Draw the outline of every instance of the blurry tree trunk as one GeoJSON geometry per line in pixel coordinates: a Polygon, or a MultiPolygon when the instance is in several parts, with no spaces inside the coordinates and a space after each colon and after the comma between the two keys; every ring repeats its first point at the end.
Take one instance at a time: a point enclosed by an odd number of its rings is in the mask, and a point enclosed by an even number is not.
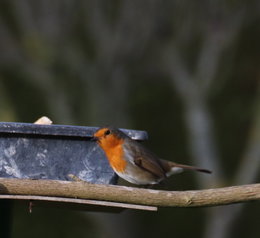
{"type": "MultiPolygon", "coordinates": [[[[184,108],[184,116],[189,137],[190,150],[196,165],[213,169],[213,175],[210,179],[206,181],[202,178],[198,177],[200,186],[217,186],[222,183],[225,179],[220,161],[217,145],[215,139],[213,122],[208,107],[208,98],[212,86],[216,77],[221,58],[225,49],[233,43],[235,38],[241,30],[246,21],[243,7],[239,6],[230,18],[230,13],[222,11],[222,19],[219,19],[219,23],[216,23],[214,18],[215,10],[214,7],[209,12],[213,15],[213,21],[208,21],[208,28],[205,28],[204,37],[202,41],[202,46],[197,58],[198,63],[192,73],[185,61],[182,60],[182,55],[179,49],[182,42],[189,40],[184,38],[182,34],[176,34],[180,37],[176,41],[170,42],[164,53],[164,61],[166,66],[166,70],[170,75],[173,87],[178,93],[182,101],[184,108]]],[[[223,238],[230,237],[232,225],[243,205],[231,206],[227,208],[215,208],[209,210],[209,217],[206,224],[205,238],[223,238]]],[[[253,143],[249,146],[249,150],[238,172],[236,182],[249,183],[254,182],[250,179],[254,178],[259,170],[259,139],[258,141],[259,134],[252,139],[253,143]],[[241,181],[242,178],[248,181],[241,181]],[[252,165],[249,161],[252,160],[252,165]]],[[[186,20],[183,27],[188,29],[191,22],[186,20]]],[[[189,16],[196,22],[196,14],[189,16]]]]}
{"type": "Polygon", "coordinates": [[[222,176],[218,157],[216,147],[212,125],[212,121],[206,105],[207,101],[206,92],[201,88],[202,86],[189,74],[189,70],[185,67],[184,62],[181,62],[179,53],[176,48],[175,50],[167,50],[167,60],[168,69],[171,75],[171,81],[173,86],[177,91],[183,103],[184,109],[184,117],[186,122],[187,130],[189,137],[188,136],[192,158],[198,166],[205,167],[210,169],[214,168],[214,172],[211,177],[212,178],[206,180],[198,175],[199,182],[201,186],[207,187],[216,185],[222,176]]]}
{"type": "MultiPolygon", "coordinates": [[[[248,140],[247,141],[248,143],[244,155],[242,156],[240,165],[236,172],[234,179],[233,184],[244,184],[251,183],[255,182],[259,175],[260,167],[260,117],[260,90],[258,90],[258,95],[257,95],[254,108],[255,110],[253,121],[248,140]]],[[[212,218],[207,228],[205,233],[206,237],[219,238],[227,238],[232,237],[232,230],[233,226],[245,206],[244,204],[238,204],[225,207],[215,208],[211,208],[210,213],[212,218]]]]}

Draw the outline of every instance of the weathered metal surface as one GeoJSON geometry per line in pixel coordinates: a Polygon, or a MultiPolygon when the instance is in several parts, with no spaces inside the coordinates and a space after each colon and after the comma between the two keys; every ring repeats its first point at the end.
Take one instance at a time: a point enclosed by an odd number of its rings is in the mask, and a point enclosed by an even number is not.
{"type": "MultiPolygon", "coordinates": [[[[117,181],[117,177],[111,169],[103,152],[95,142],[91,140],[93,133],[98,128],[94,127],[71,126],[61,125],[38,125],[27,123],[2,123],[0,125],[0,177],[26,178],[37,179],[47,179],[70,180],[69,174],[72,174],[83,180],[93,183],[108,184],[115,184],[117,181]]],[[[127,134],[134,139],[139,140],[143,140],[147,139],[147,134],[143,131],[121,129],[127,134]]]]}

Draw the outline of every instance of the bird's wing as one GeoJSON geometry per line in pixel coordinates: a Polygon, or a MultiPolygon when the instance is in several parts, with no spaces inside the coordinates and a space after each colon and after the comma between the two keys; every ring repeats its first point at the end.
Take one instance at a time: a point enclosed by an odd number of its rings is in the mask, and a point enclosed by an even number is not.
{"type": "Polygon", "coordinates": [[[151,173],[152,174],[156,177],[161,178],[166,177],[167,172],[164,167],[161,163],[160,159],[148,149],[138,142],[132,141],[135,143],[129,143],[132,144],[130,147],[128,142],[127,144],[129,148],[125,151],[127,151],[132,154],[129,154],[130,162],[134,164],[144,170],[151,173]]]}

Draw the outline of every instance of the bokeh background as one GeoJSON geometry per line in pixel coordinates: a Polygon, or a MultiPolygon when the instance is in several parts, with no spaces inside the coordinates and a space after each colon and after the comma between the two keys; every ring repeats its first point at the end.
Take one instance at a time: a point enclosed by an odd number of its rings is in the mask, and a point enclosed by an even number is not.
{"type": "MultiPolygon", "coordinates": [[[[48,116],[57,124],[96,126],[107,125],[148,131],[150,139],[146,143],[151,149],[163,158],[182,163],[193,164],[214,170],[211,176],[192,173],[186,173],[173,177],[167,181],[167,187],[174,190],[199,189],[259,182],[260,178],[260,27],[260,2],[256,0],[247,1],[239,0],[203,0],[199,2],[187,0],[94,0],[0,0],[0,121],[32,122],[43,115],[48,116]]],[[[241,237],[254,238],[260,236],[260,207],[258,202],[213,208],[162,208],[157,213],[136,211],[126,211],[120,214],[91,213],[57,209],[47,209],[35,208],[32,214],[28,214],[28,207],[14,203],[11,216],[11,237],[107,237],[191,237],[218,238],[241,237]]],[[[2,222],[8,219],[2,218],[2,222]]]]}

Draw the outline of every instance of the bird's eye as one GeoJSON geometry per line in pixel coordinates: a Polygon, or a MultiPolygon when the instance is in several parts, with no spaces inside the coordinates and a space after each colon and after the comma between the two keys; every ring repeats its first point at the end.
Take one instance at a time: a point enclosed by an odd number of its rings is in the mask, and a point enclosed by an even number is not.
{"type": "Polygon", "coordinates": [[[112,132],[110,130],[106,130],[104,134],[104,135],[108,135],[112,132]]]}

